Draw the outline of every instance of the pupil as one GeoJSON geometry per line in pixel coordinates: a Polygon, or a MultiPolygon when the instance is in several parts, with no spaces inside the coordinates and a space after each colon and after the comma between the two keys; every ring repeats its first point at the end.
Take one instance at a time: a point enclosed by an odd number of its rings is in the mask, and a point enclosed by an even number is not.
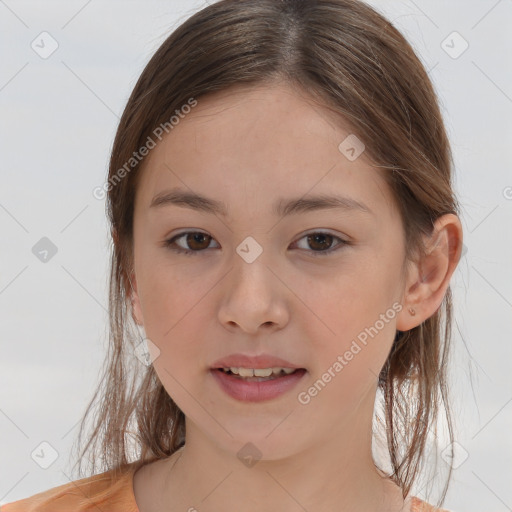
{"type": "Polygon", "coordinates": [[[205,235],[202,233],[195,233],[188,237],[189,239],[192,238],[192,245],[191,245],[193,248],[193,243],[198,242],[200,245],[202,240],[200,239],[205,239],[207,235],[205,235]]]}
{"type": "Polygon", "coordinates": [[[325,243],[325,238],[331,238],[332,240],[332,236],[328,234],[316,234],[314,235],[308,235],[308,240],[311,244],[311,240],[313,240],[313,244],[312,246],[314,249],[314,244],[318,242],[318,239],[322,240],[323,238],[323,242],[320,242],[320,249],[331,246],[330,245],[325,243]]]}

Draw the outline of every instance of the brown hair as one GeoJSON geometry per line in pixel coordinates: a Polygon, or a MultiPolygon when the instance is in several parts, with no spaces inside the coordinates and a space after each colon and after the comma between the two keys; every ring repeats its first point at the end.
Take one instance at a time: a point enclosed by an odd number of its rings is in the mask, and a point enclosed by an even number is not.
{"type": "MultiPolygon", "coordinates": [[[[142,164],[132,162],[130,172],[118,173],[161,124],[168,122],[175,111],[195,98],[236,85],[257,85],[281,79],[308,92],[343,120],[366,146],[366,154],[383,172],[400,212],[405,235],[407,262],[424,249],[421,236],[431,234],[434,221],[443,214],[460,211],[451,186],[452,157],[436,96],[425,69],[407,41],[393,25],[368,5],[355,0],[222,0],[199,11],[177,28],[163,43],[142,72],[123,112],[111,152],[107,207],[113,238],[109,295],[110,343],[101,381],[82,419],[79,442],[94,401],[100,397],[94,427],[79,458],[79,464],[90,450],[92,471],[120,471],[131,463],[128,443],[131,432],[140,465],[169,456],[185,443],[184,415],[162,386],[152,366],[144,367],[133,357],[134,343],[141,340],[130,332],[131,318],[129,273],[132,268],[134,198],[142,164]],[[97,468],[95,450],[99,442],[103,464],[97,468]]],[[[397,332],[390,354],[379,376],[379,390],[383,394],[387,441],[394,480],[407,496],[421,469],[429,429],[437,433],[438,402],[441,397],[451,442],[454,433],[447,395],[447,361],[451,335],[452,299],[449,287],[439,310],[420,325],[406,332],[397,332]]],[[[451,475],[451,468],[439,503],[444,501],[451,475]]]]}

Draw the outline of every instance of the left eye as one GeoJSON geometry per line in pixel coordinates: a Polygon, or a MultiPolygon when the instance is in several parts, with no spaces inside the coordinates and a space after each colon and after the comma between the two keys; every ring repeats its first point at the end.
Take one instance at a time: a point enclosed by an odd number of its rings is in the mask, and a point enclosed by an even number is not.
{"type": "MultiPolygon", "coordinates": [[[[170,239],[165,241],[165,246],[175,252],[190,255],[194,255],[207,249],[210,241],[214,240],[211,236],[201,232],[185,232],[175,236],[170,239]],[[184,239],[186,244],[191,249],[184,248],[176,241],[184,239]]],[[[340,246],[351,245],[346,241],[339,237],[329,233],[319,232],[313,232],[301,237],[298,242],[305,239],[307,244],[313,248],[312,255],[316,256],[329,254],[337,250],[340,246]],[[332,249],[334,239],[339,242],[332,249]]]]}
{"type": "Polygon", "coordinates": [[[308,244],[312,247],[318,247],[312,251],[313,256],[317,256],[329,254],[337,250],[341,247],[345,245],[350,245],[347,241],[342,239],[339,237],[329,233],[318,232],[314,232],[306,235],[298,240],[300,241],[305,239],[307,244],[308,244]],[[334,245],[335,248],[333,249],[333,241],[338,239],[338,243],[334,245]]]}

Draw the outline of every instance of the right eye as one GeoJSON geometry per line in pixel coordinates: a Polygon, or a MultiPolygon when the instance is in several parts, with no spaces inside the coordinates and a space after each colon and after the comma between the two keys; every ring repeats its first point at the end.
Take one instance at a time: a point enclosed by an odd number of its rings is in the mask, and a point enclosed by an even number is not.
{"type": "Polygon", "coordinates": [[[193,232],[187,232],[181,233],[165,241],[165,246],[175,252],[190,255],[194,255],[199,252],[201,252],[208,247],[209,243],[213,238],[205,233],[191,231],[193,232]],[[182,238],[186,244],[193,248],[191,249],[184,248],[176,242],[182,238]],[[207,241],[205,246],[205,240],[207,241]]]}

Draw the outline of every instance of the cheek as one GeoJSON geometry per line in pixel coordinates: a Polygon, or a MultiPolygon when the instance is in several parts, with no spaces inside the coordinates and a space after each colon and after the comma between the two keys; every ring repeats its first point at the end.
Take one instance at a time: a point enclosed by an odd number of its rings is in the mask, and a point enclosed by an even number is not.
{"type": "Polygon", "coordinates": [[[401,306],[395,300],[398,276],[390,266],[373,260],[360,259],[357,265],[334,276],[323,286],[310,286],[306,302],[308,306],[308,314],[304,316],[303,328],[310,333],[308,337],[315,345],[312,350],[315,354],[315,376],[319,377],[329,370],[337,375],[345,375],[339,381],[347,379],[351,382],[376,378],[385,362],[394,338],[396,317],[401,306]],[[343,359],[339,363],[338,355],[343,359]],[[339,364],[343,366],[341,372],[339,364]]]}
{"type": "Polygon", "coordinates": [[[208,295],[219,279],[204,272],[191,274],[182,266],[158,263],[155,258],[139,283],[139,290],[144,319],[144,328],[146,335],[159,350],[158,356],[153,363],[159,377],[170,394],[175,391],[177,385],[171,375],[181,382],[189,381],[194,378],[192,371],[202,372],[205,362],[204,347],[209,341],[206,336],[211,320],[212,311],[207,309],[208,295]]]}
{"type": "Polygon", "coordinates": [[[144,273],[142,296],[145,323],[159,338],[168,337],[175,331],[179,330],[181,326],[190,316],[194,316],[201,307],[200,303],[219,280],[207,270],[200,270],[196,266],[188,265],[171,264],[160,256],[147,260],[152,262],[146,266],[148,270],[144,273]]]}

